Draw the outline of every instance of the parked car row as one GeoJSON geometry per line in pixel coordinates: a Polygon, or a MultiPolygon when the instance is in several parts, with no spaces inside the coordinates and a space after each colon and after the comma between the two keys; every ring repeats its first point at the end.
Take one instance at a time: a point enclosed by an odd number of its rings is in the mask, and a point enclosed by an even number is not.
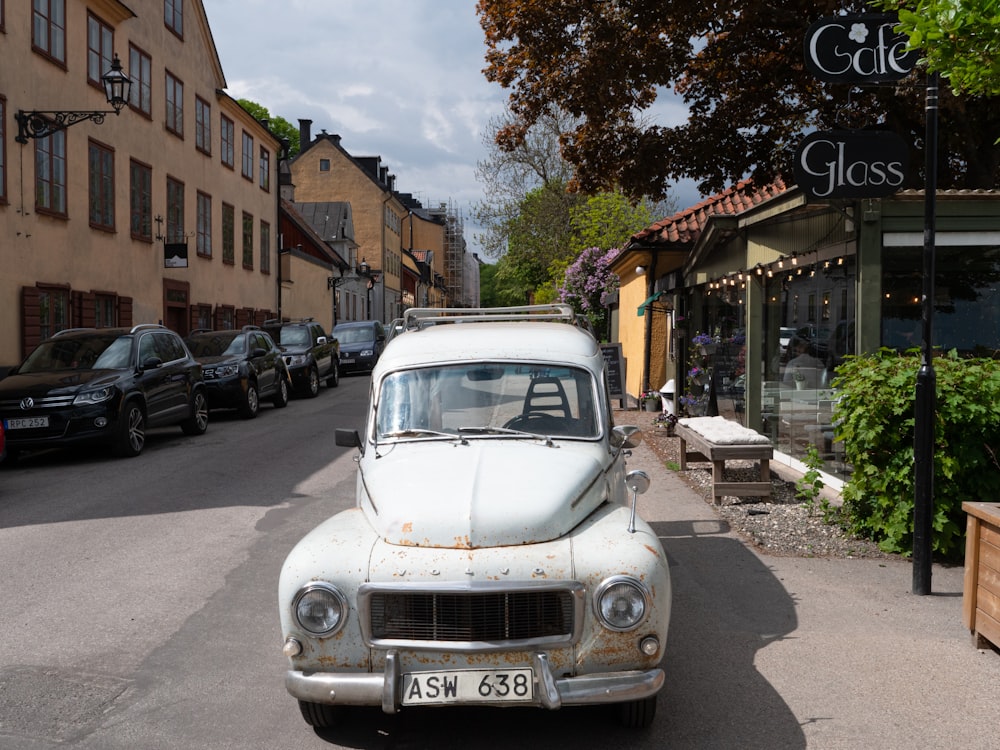
{"type": "Polygon", "coordinates": [[[42,342],[0,382],[0,458],[6,450],[6,464],[14,463],[22,451],[95,444],[108,446],[115,456],[133,457],[143,452],[147,429],[178,424],[186,435],[199,435],[207,430],[210,410],[234,409],[245,419],[257,416],[262,400],[269,400],[276,408],[286,407],[292,394],[315,398],[322,377],[330,388],[339,385],[339,349],[336,339],[326,336],[318,322],[309,321],[273,322],[266,328],[248,325],[239,330],[197,331],[185,338],[159,324],[141,324],[128,328],[76,328],[61,331],[42,342]]]}

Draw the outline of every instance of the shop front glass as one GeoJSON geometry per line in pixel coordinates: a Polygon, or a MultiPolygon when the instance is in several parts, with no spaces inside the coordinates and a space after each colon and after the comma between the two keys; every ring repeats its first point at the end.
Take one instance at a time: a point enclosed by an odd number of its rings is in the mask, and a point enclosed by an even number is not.
{"type": "Polygon", "coordinates": [[[764,279],[765,301],[761,365],[763,376],[760,431],[771,437],[776,449],[799,460],[805,459],[813,447],[823,462],[822,470],[834,476],[847,479],[851,469],[844,461],[842,446],[834,440],[832,409],[837,395],[832,385],[837,367],[855,349],[855,296],[856,270],[855,255],[846,255],[814,260],[783,261],[780,268],[772,265],[764,279]]]}

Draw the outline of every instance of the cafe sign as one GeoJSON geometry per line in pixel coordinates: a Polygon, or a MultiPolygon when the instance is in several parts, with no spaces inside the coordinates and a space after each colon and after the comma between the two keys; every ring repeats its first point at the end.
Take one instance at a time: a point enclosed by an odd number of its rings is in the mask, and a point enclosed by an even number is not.
{"type": "Polygon", "coordinates": [[[813,132],[802,140],[797,149],[793,166],[796,184],[809,195],[815,198],[842,198],[855,199],[887,197],[900,189],[905,179],[908,163],[908,150],[905,142],[893,132],[883,130],[845,131],[813,132]]]}
{"type": "Polygon", "coordinates": [[[804,39],[805,61],[810,71],[821,81],[837,83],[876,83],[896,81],[908,75],[916,65],[919,55],[918,51],[907,51],[908,36],[893,31],[899,22],[896,14],[849,14],[822,18],[810,26],[804,39]]]}

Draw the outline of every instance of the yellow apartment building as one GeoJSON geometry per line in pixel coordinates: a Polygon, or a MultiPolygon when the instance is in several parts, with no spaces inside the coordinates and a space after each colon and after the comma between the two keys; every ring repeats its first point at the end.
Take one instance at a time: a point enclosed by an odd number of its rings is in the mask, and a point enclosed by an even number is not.
{"type": "Polygon", "coordinates": [[[226,82],[201,0],[45,0],[0,0],[0,255],[0,369],[14,365],[43,338],[65,328],[160,322],[184,335],[193,328],[230,328],[274,317],[277,306],[278,141],[225,93],[226,82]],[[127,105],[115,116],[100,81],[116,60],[131,83],[127,105]],[[102,118],[96,114],[53,129],[50,124],[77,120],[76,112],[111,112],[102,118]]]}

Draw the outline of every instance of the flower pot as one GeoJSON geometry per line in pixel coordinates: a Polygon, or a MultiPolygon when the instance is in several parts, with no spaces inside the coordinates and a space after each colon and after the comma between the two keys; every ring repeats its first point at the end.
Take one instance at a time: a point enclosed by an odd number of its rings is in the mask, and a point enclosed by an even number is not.
{"type": "Polygon", "coordinates": [[[805,390],[806,388],[806,381],[804,380],[795,380],[796,391],[797,390],[805,390]]]}
{"type": "Polygon", "coordinates": [[[644,410],[648,412],[657,412],[661,410],[660,401],[650,399],[645,401],[644,402],[644,410]]]}
{"type": "Polygon", "coordinates": [[[710,356],[714,354],[716,350],[717,345],[713,343],[711,344],[703,344],[699,346],[700,353],[704,356],[710,356]]]}

